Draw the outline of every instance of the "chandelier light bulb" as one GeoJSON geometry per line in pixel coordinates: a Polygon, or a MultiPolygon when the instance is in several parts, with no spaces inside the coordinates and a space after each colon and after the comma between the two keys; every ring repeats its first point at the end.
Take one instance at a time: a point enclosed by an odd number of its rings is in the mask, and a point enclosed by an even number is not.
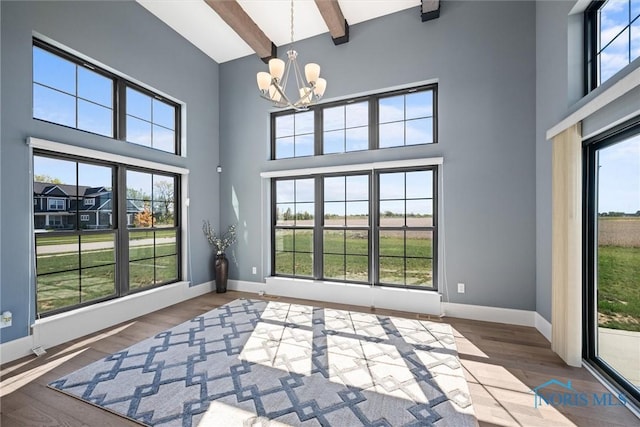
{"type": "Polygon", "coordinates": [[[274,85],[271,85],[268,90],[269,90],[269,98],[273,101],[277,103],[280,102],[282,97],[280,93],[276,88],[274,85]]]}
{"type": "Polygon", "coordinates": [[[315,83],[318,79],[320,74],[320,65],[319,65],[315,63],[310,63],[305,65],[305,76],[308,83],[311,84],[315,83]]]}
{"type": "Polygon", "coordinates": [[[266,72],[258,72],[257,75],[257,82],[259,89],[263,92],[267,90],[271,84],[272,79],[270,74],[266,72]]]}
{"type": "Polygon", "coordinates": [[[325,89],[326,91],[327,81],[323,78],[318,78],[314,89],[314,92],[318,98],[320,98],[324,95],[325,89]]]}
{"type": "Polygon", "coordinates": [[[269,68],[269,73],[272,77],[278,81],[282,79],[285,69],[285,62],[278,58],[273,58],[268,62],[269,68]]]}

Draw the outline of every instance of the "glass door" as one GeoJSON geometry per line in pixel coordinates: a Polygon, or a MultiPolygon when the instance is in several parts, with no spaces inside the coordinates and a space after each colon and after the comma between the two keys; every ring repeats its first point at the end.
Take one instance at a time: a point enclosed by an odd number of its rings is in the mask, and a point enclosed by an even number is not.
{"type": "Polygon", "coordinates": [[[586,293],[587,297],[586,338],[586,357],[611,379],[619,384],[631,398],[638,400],[640,388],[640,126],[636,125],[587,146],[587,165],[588,181],[586,221],[586,293]]]}

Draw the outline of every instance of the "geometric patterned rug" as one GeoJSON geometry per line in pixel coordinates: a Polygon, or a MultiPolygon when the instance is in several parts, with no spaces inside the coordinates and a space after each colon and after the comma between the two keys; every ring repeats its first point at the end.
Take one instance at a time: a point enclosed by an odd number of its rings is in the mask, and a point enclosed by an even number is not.
{"type": "Polygon", "coordinates": [[[271,301],[238,299],[91,364],[49,384],[52,388],[142,424],[152,426],[361,426],[477,426],[466,381],[458,358],[451,327],[447,324],[271,301]]]}

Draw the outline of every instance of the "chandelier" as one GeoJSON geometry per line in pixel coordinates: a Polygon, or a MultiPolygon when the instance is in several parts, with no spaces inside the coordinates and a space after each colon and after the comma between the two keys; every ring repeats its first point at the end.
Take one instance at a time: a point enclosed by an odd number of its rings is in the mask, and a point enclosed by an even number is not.
{"type": "Polygon", "coordinates": [[[304,68],[304,80],[297,60],[298,52],[293,49],[294,37],[294,9],[293,0],[291,0],[291,46],[287,53],[287,62],[277,58],[269,59],[269,72],[257,72],[257,82],[261,98],[271,101],[276,108],[293,108],[297,110],[305,110],[311,105],[315,104],[324,94],[327,83],[325,79],[319,77],[320,73],[320,66],[315,63],[306,64],[304,68]],[[295,76],[296,88],[295,97],[291,98],[285,93],[291,72],[295,76]]]}

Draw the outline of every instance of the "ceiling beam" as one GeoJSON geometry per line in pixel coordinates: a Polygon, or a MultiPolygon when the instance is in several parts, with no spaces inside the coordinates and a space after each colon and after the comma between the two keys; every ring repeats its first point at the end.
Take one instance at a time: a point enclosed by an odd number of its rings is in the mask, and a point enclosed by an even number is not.
{"type": "Polygon", "coordinates": [[[332,37],[332,39],[335,45],[346,43],[349,41],[349,27],[338,2],[338,0],[315,0],[316,5],[326,24],[332,37]]]}
{"type": "Polygon", "coordinates": [[[424,22],[438,18],[440,13],[440,0],[421,0],[421,18],[422,22],[424,22]]]}
{"type": "Polygon", "coordinates": [[[206,3],[219,15],[221,19],[235,31],[255,52],[266,64],[270,58],[277,57],[277,51],[276,47],[273,43],[264,33],[244,10],[236,0],[205,0],[206,3]]]}

